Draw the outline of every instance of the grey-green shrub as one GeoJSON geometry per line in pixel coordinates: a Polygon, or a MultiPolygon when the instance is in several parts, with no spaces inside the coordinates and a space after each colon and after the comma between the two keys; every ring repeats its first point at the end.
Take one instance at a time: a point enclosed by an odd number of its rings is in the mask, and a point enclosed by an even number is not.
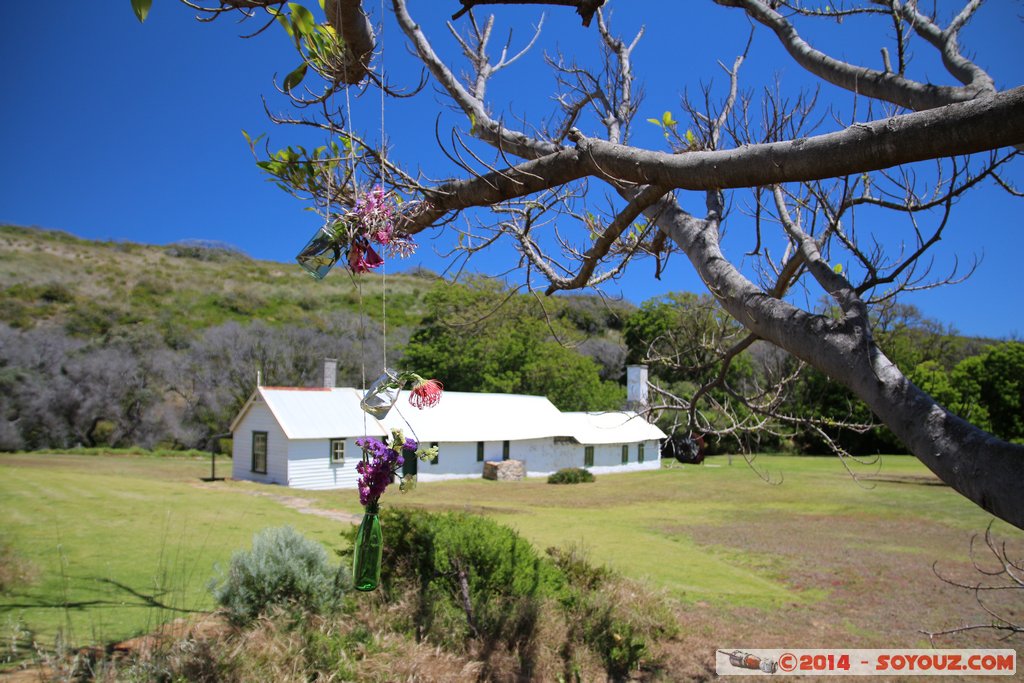
{"type": "Polygon", "coordinates": [[[350,581],[347,571],[332,567],[329,562],[327,553],[319,544],[306,538],[289,526],[265,529],[254,536],[252,550],[234,552],[227,573],[213,582],[211,588],[216,601],[228,611],[230,620],[237,624],[247,624],[273,607],[281,607],[315,613],[330,611],[339,604],[343,589],[350,581]]]}

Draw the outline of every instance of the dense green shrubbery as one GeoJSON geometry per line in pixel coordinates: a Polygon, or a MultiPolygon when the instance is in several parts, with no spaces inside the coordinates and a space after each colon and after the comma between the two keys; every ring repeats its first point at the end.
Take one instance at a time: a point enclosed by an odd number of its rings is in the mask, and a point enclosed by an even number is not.
{"type": "Polygon", "coordinates": [[[383,589],[389,597],[396,598],[412,584],[417,587],[419,604],[415,618],[415,630],[449,646],[463,646],[468,638],[480,638],[489,642],[503,641],[511,646],[524,644],[532,635],[540,601],[558,591],[565,580],[554,566],[539,555],[530,543],[511,530],[483,517],[454,513],[425,515],[399,510],[386,510],[380,515],[385,538],[382,578],[383,589]]]}
{"type": "Polygon", "coordinates": [[[319,544],[306,538],[290,527],[267,528],[254,536],[252,550],[238,551],[233,555],[228,572],[211,586],[215,598],[220,605],[228,610],[230,620],[237,624],[247,624],[273,607],[295,608],[312,613],[323,613],[339,605],[343,589],[350,581],[348,573],[330,566],[327,553],[319,544]]]}
{"type": "Polygon", "coordinates": [[[673,618],[668,608],[655,604],[609,569],[591,565],[575,551],[549,549],[545,557],[512,530],[483,517],[458,513],[434,514],[392,508],[381,513],[386,544],[382,572],[382,591],[386,604],[407,606],[403,618],[401,609],[389,612],[399,629],[458,653],[510,653],[517,663],[517,675],[529,678],[540,669],[551,670],[552,662],[570,680],[582,660],[602,667],[612,680],[622,680],[632,671],[659,666],[651,648],[655,640],[676,633],[673,618]]]}
{"type": "Polygon", "coordinates": [[[594,475],[586,469],[580,468],[564,468],[548,476],[548,484],[566,484],[589,483],[595,481],[594,475]]]}

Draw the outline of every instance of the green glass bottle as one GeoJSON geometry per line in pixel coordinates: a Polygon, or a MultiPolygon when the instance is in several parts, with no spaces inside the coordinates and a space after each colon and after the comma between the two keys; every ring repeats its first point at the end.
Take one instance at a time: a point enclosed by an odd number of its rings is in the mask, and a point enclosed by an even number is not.
{"type": "Polygon", "coordinates": [[[365,509],[363,518],[357,532],[354,548],[353,573],[353,583],[355,588],[360,591],[371,591],[376,589],[380,581],[381,564],[383,544],[382,532],[376,505],[368,505],[365,509]]]}

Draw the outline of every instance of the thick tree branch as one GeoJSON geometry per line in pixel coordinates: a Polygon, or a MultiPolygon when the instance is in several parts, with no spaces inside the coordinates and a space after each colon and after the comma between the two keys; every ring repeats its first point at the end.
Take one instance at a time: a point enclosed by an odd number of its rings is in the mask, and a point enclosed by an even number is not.
{"type": "MultiPolygon", "coordinates": [[[[992,92],[990,78],[987,84],[978,82],[972,75],[972,84],[959,87],[940,86],[906,79],[902,74],[889,71],[879,71],[857,66],[834,58],[814,48],[804,40],[790,22],[763,0],[715,0],[716,4],[744,9],[748,15],[774,32],[784,47],[798,64],[814,75],[842,88],[871,98],[890,102],[900,106],[919,111],[971,99],[992,92]]],[[[960,72],[964,73],[966,67],[960,66],[960,72]]]]}
{"type": "Polygon", "coordinates": [[[761,290],[742,275],[720,250],[717,233],[708,229],[705,222],[695,220],[677,207],[668,206],[652,217],[683,249],[700,276],[729,314],[760,338],[765,339],[815,367],[853,391],[929,469],[949,485],[982,508],[1020,528],[1024,528],[1024,498],[1020,494],[1020,482],[1024,481],[1024,448],[1001,440],[949,412],[905,377],[874,343],[867,343],[847,323],[808,313],[761,290]]]}
{"type": "Polygon", "coordinates": [[[676,155],[621,146],[590,139],[580,139],[579,147],[607,176],[638,183],[696,190],[753,187],[784,182],[819,180],[886,168],[905,163],[985,151],[1024,142],[1024,86],[990,97],[852,126],[834,133],[776,143],[745,146],[731,150],[698,152],[676,155]]]}
{"type": "Polygon", "coordinates": [[[498,203],[591,176],[614,182],[696,190],[711,190],[760,186],[797,181],[817,180],[865,172],[932,158],[978,152],[1024,141],[1024,86],[992,97],[854,126],[835,133],[784,142],[746,146],[737,149],[676,154],[636,149],[581,136],[578,132],[571,136],[578,148],[562,150],[516,166],[469,179],[448,182],[426,192],[428,204],[409,211],[399,227],[410,235],[421,231],[451,211],[498,203]]]}
{"type": "Polygon", "coordinates": [[[373,28],[362,6],[362,0],[325,0],[324,9],[328,21],[343,39],[346,52],[346,68],[341,75],[341,81],[347,84],[358,84],[367,76],[375,45],[375,37],[373,28]]]}

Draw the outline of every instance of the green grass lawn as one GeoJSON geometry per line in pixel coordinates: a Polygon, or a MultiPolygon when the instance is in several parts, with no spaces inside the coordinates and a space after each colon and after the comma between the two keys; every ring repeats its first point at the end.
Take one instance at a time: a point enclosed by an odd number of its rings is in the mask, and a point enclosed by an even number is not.
{"type": "MultiPolygon", "coordinates": [[[[827,534],[829,518],[858,516],[884,527],[887,521],[911,518],[970,532],[982,531],[991,517],[945,486],[929,485],[938,482],[917,460],[907,456],[885,456],[877,466],[850,464],[860,481],[856,481],[836,458],[759,456],[754,465],[774,483],[766,483],[740,458],[711,457],[704,466],[680,466],[654,471],[598,477],[594,483],[566,486],[548,485],[543,478],[515,483],[469,480],[423,485],[408,494],[388,494],[387,503],[483,512],[518,530],[539,547],[577,545],[598,563],[606,563],[625,574],[666,589],[684,599],[766,607],[779,603],[813,600],[821,595],[815,590],[795,591],[777,577],[787,571],[774,556],[728,550],[725,537],[721,547],[696,544],[690,532],[695,527],[730,527],[745,520],[797,516],[821,520],[822,534],[827,534]]],[[[902,548],[913,547],[913,539],[890,538],[887,544],[902,548]]],[[[1002,523],[996,531],[1020,532],[1002,523]]],[[[879,538],[864,538],[864,543],[879,544],[879,538]]]]}
{"type": "MultiPolygon", "coordinates": [[[[879,467],[857,467],[858,474],[871,479],[857,483],[835,458],[759,457],[756,465],[781,483],[767,484],[740,459],[710,458],[705,466],[677,466],[656,471],[600,476],[591,484],[554,486],[541,479],[513,482],[470,480],[422,484],[407,494],[389,490],[381,503],[435,510],[465,510],[486,514],[516,529],[542,549],[551,546],[577,546],[595,563],[606,564],[688,603],[726,609],[820,608],[841,582],[844,590],[860,590],[857,577],[838,570],[835,558],[816,566],[818,555],[860,553],[878,567],[918,573],[926,584],[933,560],[955,558],[966,561],[969,536],[984,529],[991,517],[934,479],[914,458],[884,456],[879,467]]],[[[206,586],[217,565],[225,565],[234,550],[248,547],[255,531],[288,523],[331,549],[339,548],[342,522],[297,512],[279,497],[302,498],[319,508],[359,513],[356,491],[306,492],[239,482],[202,483],[210,468],[206,460],[135,457],[55,455],[0,455],[0,533],[34,569],[35,580],[0,598],[0,629],[20,620],[46,639],[63,629],[73,642],[112,641],[145,631],[188,610],[206,610],[212,606],[206,586]]],[[[1015,543],[1024,539],[1022,532],[997,523],[995,531],[1015,543]]],[[[849,629],[871,629],[871,620],[853,620],[849,629]]]]}
{"type": "Polygon", "coordinates": [[[206,586],[218,565],[225,566],[234,550],[249,546],[253,534],[264,527],[290,524],[329,547],[338,547],[338,525],[322,518],[301,514],[274,501],[223,486],[199,487],[201,477],[209,474],[209,461],[136,457],[33,455],[0,457],[0,529],[19,555],[29,562],[36,581],[16,589],[13,595],[0,596],[0,629],[10,630],[19,619],[46,641],[61,629],[70,642],[105,642],[140,633],[189,611],[213,607],[206,586]]]}

